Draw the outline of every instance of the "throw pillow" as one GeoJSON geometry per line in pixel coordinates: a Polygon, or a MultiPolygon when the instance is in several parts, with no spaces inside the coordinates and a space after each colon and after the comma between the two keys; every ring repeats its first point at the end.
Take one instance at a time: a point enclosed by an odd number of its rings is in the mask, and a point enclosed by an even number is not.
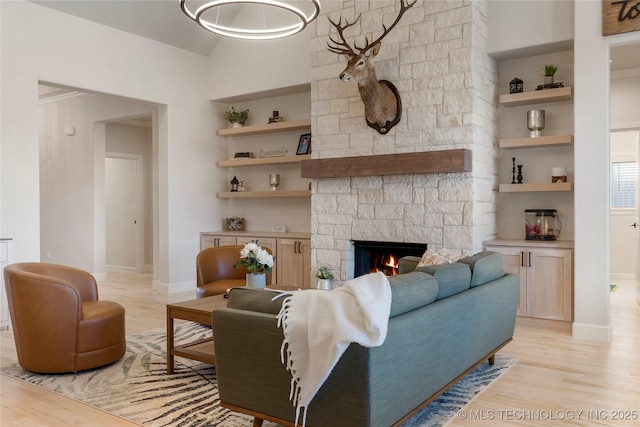
{"type": "Polygon", "coordinates": [[[441,249],[437,252],[431,249],[427,249],[421,258],[416,268],[434,265],[444,264],[456,262],[458,258],[445,249],[441,249]]]}

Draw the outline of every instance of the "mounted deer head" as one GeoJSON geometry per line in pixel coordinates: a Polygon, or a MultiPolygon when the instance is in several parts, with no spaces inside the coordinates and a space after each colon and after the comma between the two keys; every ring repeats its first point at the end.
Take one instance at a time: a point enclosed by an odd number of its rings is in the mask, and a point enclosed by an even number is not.
{"type": "Polygon", "coordinates": [[[401,100],[397,89],[391,82],[384,80],[377,81],[375,67],[372,61],[379,51],[383,39],[396,25],[407,10],[415,4],[417,0],[410,3],[406,0],[400,0],[401,9],[395,20],[388,28],[383,24],[383,34],[371,43],[365,36],[365,46],[361,48],[354,43],[353,48],[347,42],[344,35],[344,31],[358,22],[360,15],[351,23],[345,20],[343,25],[342,16],[337,23],[329,19],[330,23],[337,31],[339,37],[338,41],[329,35],[328,50],[334,53],[346,56],[348,60],[346,68],[339,75],[340,80],[344,82],[356,81],[365,109],[365,117],[368,125],[384,135],[400,121],[402,110],[401,100]]]}

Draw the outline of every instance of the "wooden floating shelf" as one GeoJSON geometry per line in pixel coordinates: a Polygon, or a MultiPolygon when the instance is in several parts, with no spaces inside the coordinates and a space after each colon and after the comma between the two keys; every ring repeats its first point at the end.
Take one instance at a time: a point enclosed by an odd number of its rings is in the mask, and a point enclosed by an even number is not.
{"type": "Polygon", "coordinates": [[[502,139],[499,142],[499,148],[535,148],[555,146],[568,146],[573,145],[574,140],[573,135],[567,134],[565,135],[560,135],[544,136],[533,138],[524,138],[502,139]]]}
{"type": "Polygon", "coordinates": [[[304,197],[311,197],[311,190],[279,190],[277,191],[255,191],[233,192],[223,192],[217,193],[217,197],[221,199],[246,198],[281,198],[304,197]]]}
{"type": "Polygon", "coordinates": [[[472,170],[472,151],[467,149],[455,149],[435,151],[352,157],[315,159],[303,161],[301,165],[301,176],[307,178],[326,178],[407,174],[446,173],[457,172],[468,172],[472,170]]]}
{"type": "Polygon", "coordinates": [[[566,182],[557,182],[555,183],[547,183],[515,184],[500,184],[499,191],[503,193],[508,192],[549,192],[568,191],[572,191],[573,187],[572,183],[566,182]]]}
{"type": "Polygon", "coordinates": [[[301,161],[311,159],[311,154],[305,155],[287,156],[275,157],[253,158],[237,158],[218,161],[217,164],[220,167],[228,167],[251,166],[282,164],[300,163],[301,161]]]}
{"type": "Polygon", "coordinates": [[[230,137],[255,135],[300,130],[310,130],[311,126],[311,119],[304,119],[306,120],[275,122],[277,123],[268,124],[245,126],[237,128],[231,128],[219,129],[217,133],[220,136],[228,136],[230,137]]]}
{"type": "Polygon", "coordinates": [[[550,89],[517,93],[501,95],[499,97],[499,104],[506,106],[513,106],[535,104],[540,103],[565,101],[572,100],[573,97],[572,92],[572,87],[562,87],[560,88],[550,89]]]}

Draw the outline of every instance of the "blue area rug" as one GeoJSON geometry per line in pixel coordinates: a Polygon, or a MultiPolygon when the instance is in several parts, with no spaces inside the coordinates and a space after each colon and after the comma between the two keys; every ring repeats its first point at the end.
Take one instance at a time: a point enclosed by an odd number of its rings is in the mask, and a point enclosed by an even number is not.
{"type": "MultiPolygon", "coordinates": [[[[108,366],[76,374],[48,375],[35,374],[24,370],[16,363],[1,368],[3,373],[68,397],[145,426],[154,427],[214,427],[243,427],[252,425],[252,418],[220,407],[217,386],[215,367],[182,358],[176,358],[174,375],[166,374],[166,330],[156,329],[144,333],[127,337],[127,352],[120,361],[108,366]]],[[[427,427],[443,425],[488,385],[517,362],[514,358],[498,354],[494,365],[483,364],[403,425],[407,427],[427,427]]],[[[210,329],[191,323],[180,323],[176,328],[176,346],[211,334],[210,329]]],[[[264,422],[263,427],[277,426],[273,423],[264,422]]]]}

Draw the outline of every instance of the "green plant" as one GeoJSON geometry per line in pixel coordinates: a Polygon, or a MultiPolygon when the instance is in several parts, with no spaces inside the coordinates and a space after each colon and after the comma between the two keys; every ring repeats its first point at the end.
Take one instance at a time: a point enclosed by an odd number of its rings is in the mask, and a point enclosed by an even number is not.
{"type": "Polygon", "coordinates": [[[555,65],[544,65],[544,75],[547,76],[554,76],[557,71],[558,67],[555,65]]]}
{"type": "Polygon", "coordinates": [[[329,269],[329,267],[325,266],[321,266],[318,270],[315,276],[319,278],[320,279],[331,280],[335,279],[333,274],[329,269]]]}
{"type": "Polygon", "coordinates": [[[237,111],[232,106],[231,110],[225,112],[224,117],[228,122],[233,123],[238,123],[242,125],[247,121],[248,115],[249,110],[237,111]]]}

